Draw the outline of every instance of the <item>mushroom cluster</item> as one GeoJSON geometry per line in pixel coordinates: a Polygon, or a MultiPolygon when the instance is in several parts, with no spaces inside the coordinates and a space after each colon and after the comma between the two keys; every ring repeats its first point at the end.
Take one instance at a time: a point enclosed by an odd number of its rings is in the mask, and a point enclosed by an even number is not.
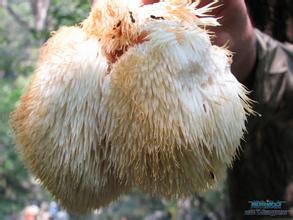
{"type": "Polygon", "coordinates": [[[206,27],[219,25],[216,18],[206,15],[214,6],[214,2],[202,8],[197,8],[199,2],[169,0],[146,6],[132,5],[122,0],[100,0],[93,8],[88,18],[79,26],[59,28],[41,49],[38,64],[32,79],[18,106],[11,116],[11,122],[19,151],[25,163],[42,185],[49,190],[64,207],[74,212],[86,212],[106,205],[134,187],[138,187],[147,193],[166,198],[178,198],[205,190],[215,185],[236,156],[244,133],[246,118],[252,111],[246,89],[239,83],[230,71],[231,54],[227,49],[211,44],[212,33],[206,27]]]}

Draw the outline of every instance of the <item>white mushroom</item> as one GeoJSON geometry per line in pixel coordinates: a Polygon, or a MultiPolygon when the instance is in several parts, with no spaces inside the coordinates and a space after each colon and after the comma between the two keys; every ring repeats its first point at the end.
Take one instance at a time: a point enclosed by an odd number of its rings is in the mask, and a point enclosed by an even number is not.
{"type": "Polygon", "coordinates": [[[230,71],[231,56],[229,51],[211,44],[211,33],[206,31],[206,27],[219,25],[216,19],[205,15],[215,3],[202,8],[197,9],[198,2],[188,4],[177,1],[168,1],[140,7],[127,4],[121,0],[105,0],[98,2],[87,19],[83,22],[81,27],[63,27],[52,36],[42,49],[39,62],[33,78],[18,107],[12,115],[12,123],[19,149],[24,161],[44,186],[68,209],[78,212],[82,212],[106,205],[134,186],[138,186],[147,193],[168,198],[180,197],[205,190],[215,184],[235,157],[245,130],[246,115],[252,112],[246,90],[236,79],[230,71]]]}

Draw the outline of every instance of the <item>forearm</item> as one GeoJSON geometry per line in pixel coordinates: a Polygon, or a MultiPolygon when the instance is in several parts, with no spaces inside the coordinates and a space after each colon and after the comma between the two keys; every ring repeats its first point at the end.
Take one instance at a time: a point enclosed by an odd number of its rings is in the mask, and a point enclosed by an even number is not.
{"type": "Polygon", "coordinates": [[[216,38],[214,43],[220,46],[226,45],[234,54],[233,58],[232,69],[233,74],[235,75],[240,82],[245,83],[250,74],[251,74],[256,61],[256,39],[253,26],[252,26],[245,3],[241,0],[237,1],[226,0],[225,4],[221,7],[224,7],[218,12],[216,16],[222,18],[218,21],[223,25],[214,29],[216,33],[216,38]]]}
{"type": "Polygon", "coordinates": [[[240,82],[245,83],[247,80],[250,74],[252,74],[256,61],[256,39],[253,27],[252,26],[249,21],[248,27],[246,27],[244,33],[240,36],[239,37],[238,44],[232,49],[234,53],[234,57],[232,67],[232,71],[236,77],[240,82]]]}

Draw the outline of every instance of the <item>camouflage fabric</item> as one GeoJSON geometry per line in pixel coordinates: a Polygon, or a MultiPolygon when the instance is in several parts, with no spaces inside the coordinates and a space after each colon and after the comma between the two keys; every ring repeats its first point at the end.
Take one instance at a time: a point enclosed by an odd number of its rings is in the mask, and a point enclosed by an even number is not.
{"type": "MultiPolygon", "coordinates": [[[[256,101],[253,108],[262,116],[253,116],[248,119],[248,132],[242,144],[243,150],[239,158],[235,163],[233,169],[229,171],[229,175],[228,179],[230,199],[230,219],[236,220],[241,219],[247,219],[243,212],[250,207],[249,201],[258,200],[285,200],[285,193],[287,185],[292,182],[293,170],[293,45],[287,44],[282,44],[255,29],[257,40],[257,61],[254,73],[250,79],[251,83],[247,85],[252,92],[250,97],[256,101]]],[[[255,216],[248,219],[261,219],[255,216]]]]}

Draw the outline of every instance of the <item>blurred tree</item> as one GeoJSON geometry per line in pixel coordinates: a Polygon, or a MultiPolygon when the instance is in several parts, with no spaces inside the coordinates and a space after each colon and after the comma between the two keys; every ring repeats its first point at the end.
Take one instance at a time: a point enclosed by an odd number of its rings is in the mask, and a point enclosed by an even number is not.
{"type": "Polygon", "coordinates": [[[47,26],[48,22],[47,21],[48,15],[48,11],[50,4],[51,1],[49,0],[31,0],[29,1],[31,6],[34,18],[34,28],[36,32],[43,31],[47,26]]]}
{"type": "Polygon", "coordinates": [[[71,1],[67,0],[23,0],[12,0],[8,1],[4,0],[0,0],[0,52],[1,56],[0,65],[0,75],[6,77],[11,76],[15,77],[20,74],[28,75],[32,72],[37,56],[38,49],[45,41],[49,37],[51,32],[63,25],[73,25],[83,20],[89,12],[90,5],[87,0],[75,0],[71,1]]]}

